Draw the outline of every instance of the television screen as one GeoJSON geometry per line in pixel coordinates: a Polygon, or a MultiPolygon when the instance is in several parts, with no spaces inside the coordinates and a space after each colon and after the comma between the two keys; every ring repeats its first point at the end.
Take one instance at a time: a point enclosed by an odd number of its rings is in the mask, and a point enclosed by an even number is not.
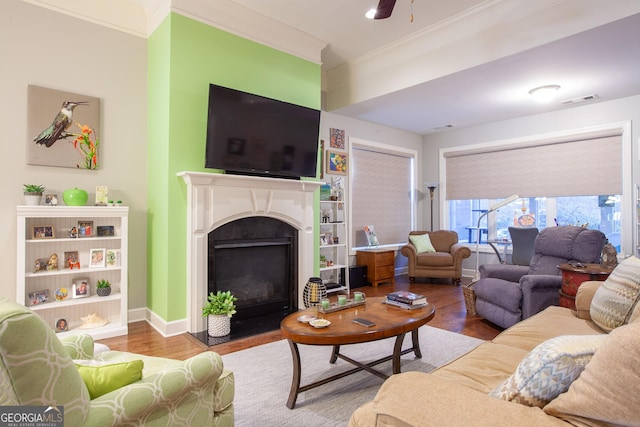
{"type": "Polygon", "coordinates": [[[320,111],[314,109],[211,84],[209,93],[209,97],[205,167],[224,170],[230,173],[237,173],[288,178],[315,177],[318,152],[320,111]]]}

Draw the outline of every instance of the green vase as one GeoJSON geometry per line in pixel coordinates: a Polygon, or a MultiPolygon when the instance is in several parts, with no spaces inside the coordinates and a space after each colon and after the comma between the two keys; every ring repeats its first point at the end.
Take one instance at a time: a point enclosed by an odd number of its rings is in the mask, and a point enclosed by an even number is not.
{"type": "Polygon", "coordinates": [[[68,189],[63,192],[63,199],[66,205],[71,206],[86,206],[88,199],[88,193],[84,190],[76,188],[72,189],[68,189]]]}

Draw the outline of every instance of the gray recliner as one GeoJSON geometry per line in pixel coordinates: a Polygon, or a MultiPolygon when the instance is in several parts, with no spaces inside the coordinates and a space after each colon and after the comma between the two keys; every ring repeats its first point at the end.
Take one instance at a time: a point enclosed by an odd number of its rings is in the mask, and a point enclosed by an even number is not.
{"type": "Polygon", "coordinates": [[[529,266],[498,264],[486,264],[479,267],[480,278],[473,286],[476,297],[476,312],[482,317],[499,326],[506,328],[537,313],[549,306],[558,304],[562,279],[558,265],[566,262],[598,263],[606,238],[602,232],[575,226],[562,226],[543,229],[537,236],[534,246],[534,253],[529,266]]]}

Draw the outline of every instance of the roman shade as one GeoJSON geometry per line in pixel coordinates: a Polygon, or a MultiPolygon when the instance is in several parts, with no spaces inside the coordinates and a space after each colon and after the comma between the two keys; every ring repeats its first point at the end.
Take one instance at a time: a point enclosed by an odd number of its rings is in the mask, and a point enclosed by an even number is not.
{"type": "Polygon", "coordinates": [[[516,193],[521,197],[533,197],[544,196],[549,197],[612,194],[622,194],[622,132],[618,130],[608,130],[555,138],[458,150],[444,153],[446,161],[446,200],[484,199],[499,199],[516,193]]]}
{"type": "Polygon", "coordinates": [[[351,198],[352,220],[351,242],[353,247],[368,246],[363,230],[363,225],[373,225],[380,244],[394,244],[406,242],[409,232],[412,228],[413,214],[413,189],[414,173],[413,160],[415,156],[410,153],[381,148],[377,146],[370,146],[352,144],[351,159],[351,198]]]}

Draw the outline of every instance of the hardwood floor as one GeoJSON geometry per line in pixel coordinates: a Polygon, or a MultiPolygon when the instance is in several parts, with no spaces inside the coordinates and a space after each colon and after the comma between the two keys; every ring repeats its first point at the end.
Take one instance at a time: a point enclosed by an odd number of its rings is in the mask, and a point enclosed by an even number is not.
{"type": "MultiPolygon", "coordinates": [[[[477,316],[467,316],[462,288],[451,284],[449,280],[432,279],[431,283],[428,279],[417,279],[416,283],[410,284],[408,277],[404,275],[395,277],[395,285],[387,284],[382,284],[376,288],[370,287],[357,288],[368,296],[383,296],[394,290],[408,290],[426,295],[429,301],[436,306],[436,315],[429,325],[443,329],[486,340],[494,338],[501,330],[485,320],[477,316]]],[[[221,354],[226,354],[282,339],[281,335],[279,330],[209,347],[187,333],[172,337],[165,338],[146,322],[142,321],[129,324],[129,335],[112,338],[99,341],[114,350],[126,351],[148,355],[183,360],[208,349],[221,354]]]]}

